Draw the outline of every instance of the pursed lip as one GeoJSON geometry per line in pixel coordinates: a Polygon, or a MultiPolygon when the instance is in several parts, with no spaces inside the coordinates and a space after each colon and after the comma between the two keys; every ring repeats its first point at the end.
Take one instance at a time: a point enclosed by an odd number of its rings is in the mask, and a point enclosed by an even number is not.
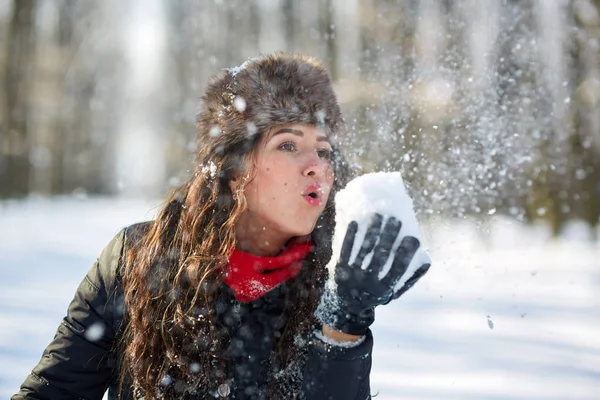
{"type": "Polygon", "coordinates": [[[321,185],[317,184],[313,184],[308,186],[302,194],[303,198],[310,204],[314,206],[321,205],[323,197],[323,189],[321,185]]]}

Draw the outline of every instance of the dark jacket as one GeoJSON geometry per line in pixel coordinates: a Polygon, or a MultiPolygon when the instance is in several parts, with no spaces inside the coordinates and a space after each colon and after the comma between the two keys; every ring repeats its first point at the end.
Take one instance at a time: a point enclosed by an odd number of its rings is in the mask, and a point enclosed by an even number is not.
{"type": "MultiPolygon", "coordinates": [[[[120,281],[123,256],[129,237],[139,232],[139,224],[123,230],[108,244],[81,283],[53,340],[44,351],[41,359],[23,383],[18,394],[13,396],[11,400],[38,399],[101,399],[108,389],[108,399],[117,399],[119,371],[117,365],[117,355],[111,350],[120,336],[123,313],[123,292],[120,281]]],[[[273,344],[270,340],[252,340],[258,337],[271,339],[276,320],[282,310],[286,285],[285,283],[262,298],[250,303],[239,303],[229,290],[221,301],[230,306],[222,308],[235,316],[229,325],[232,336],[231,356],[235,359],[234,383],[228,399],[249,399],[262,397],[250,393],[259,393],[265,382],[267,372],[262,368],[271,353],[273,344]],[[249,330],[252,335],[243,335],[249,330]]],[[[346,348],[329,345],[315,337],[309,338],[308,358],[304,366],[301,399],[312,400],[361,400],[370,399],[369,377],[371,366],[372,335],[369,331],[364,342],[356,347],[346,348]]]]}

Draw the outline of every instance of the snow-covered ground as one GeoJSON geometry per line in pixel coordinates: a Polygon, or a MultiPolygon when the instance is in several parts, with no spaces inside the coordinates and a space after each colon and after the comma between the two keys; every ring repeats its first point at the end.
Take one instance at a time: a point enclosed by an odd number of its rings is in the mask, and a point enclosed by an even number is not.
{"type": "MultiPolygon", "coordinates": [[[[374,327],[375,343],[372,388],[378,399],[478,399],[600,399],[600,244],[589,242],[585,227],[573,223],[562,240],[552,240],[544,226],[527,227],[495,217],[484,226],[471,222],[439,222],[426,228],[426,236],[435,263],[428,275],[400,300],[378,310],[374,327]]],[[[0,203],[0,398],[7,398],[14,393],[53,335],[79,282],[104,245],[123,225],[153,217],[160,202],[105,199],[70,199],[0,203]]]]}

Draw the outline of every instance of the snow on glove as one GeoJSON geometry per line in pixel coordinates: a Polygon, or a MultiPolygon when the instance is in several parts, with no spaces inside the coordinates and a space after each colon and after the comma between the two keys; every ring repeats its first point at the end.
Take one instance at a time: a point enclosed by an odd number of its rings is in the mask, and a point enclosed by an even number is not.
{"type": "Polygon", "coordinates": [[[333,243],[334,255],[329,266],[330,276],[320,303],[315,314],[323,323],[342,332],[358,335],[363,335],[374,320],[374,306],[385,304],[399,297],[414,285],[428,270],[431,262],[427,253],[421,249],[418,227],[412,207],[412,202],[407,196],[399,173],[378,173],[364,175],[349,183],[347,187],[336,196],[336,230],[333,243]]]}

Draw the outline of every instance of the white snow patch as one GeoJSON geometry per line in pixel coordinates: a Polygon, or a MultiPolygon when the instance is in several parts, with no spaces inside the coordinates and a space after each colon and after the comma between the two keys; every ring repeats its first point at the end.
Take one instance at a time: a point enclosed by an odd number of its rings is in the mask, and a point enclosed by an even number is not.
{"type": "Polygon", "coordinates": [[[252,295],[258,295],[258,294],[266,292],[268,288],[260,282],[257,280],[252,279],[247,282],[247,288],[252,295]]]}
{"type": "Polygon", "coordinates": [[[365,339],[365,336],[361,336],[360,338],[355,341],[338,341],[334,339],[324,335],[321,330],[315,330],[314,333],[315,337],[327,344],[334,346],[346,348],[351,348],[356,347],[363,343],[365,339]]]}
{"type": "Polygon", "coordinates": [[[234,67],[226,68],[224,69],[226,70],[234,77],[243,70],[247,68],[249,64],[255,61],[258,61],[258,57],[254,57],[247,60],[242,64],[238,66],[234,67]]]}
{"type": "Polygon", "coordinates": [[[207,164],[202,166],[201,171],[203,174],[211,179],[213,179],[216,177],[217,167],[215,163],[211,161],[210,160],[207,164]]]}

